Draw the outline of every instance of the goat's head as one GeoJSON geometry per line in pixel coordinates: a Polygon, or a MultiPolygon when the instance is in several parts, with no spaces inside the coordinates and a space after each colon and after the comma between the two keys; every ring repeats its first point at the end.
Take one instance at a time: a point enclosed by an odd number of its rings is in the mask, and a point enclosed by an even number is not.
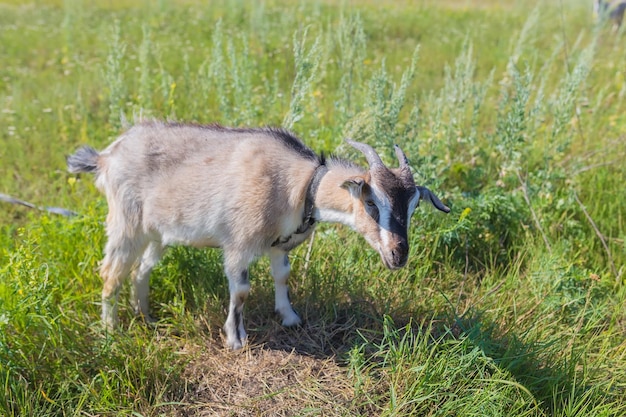
{"type": "Polygon", "coordinates": [[[351,177],[343,183],[342,187],[348,190],[354,199],[354,206],[355,227],[358,232],[363,235],[370,245],[379,252],[383,262],[387,268],[394,269],[401,268],[406,264],[409,252],[408,229],[411,217],[420,200],[428,201],[441,211],[448,213],[450,209],[446,206],[426,187],[416,186],[406,156],[396,144],[395,151],[400,164],[399,168],[389,168],[384,165],[381,159],[371,146],[347,139],[346,142],[364,154],[368,162],[370,169],[363,175],[351,177]]]}

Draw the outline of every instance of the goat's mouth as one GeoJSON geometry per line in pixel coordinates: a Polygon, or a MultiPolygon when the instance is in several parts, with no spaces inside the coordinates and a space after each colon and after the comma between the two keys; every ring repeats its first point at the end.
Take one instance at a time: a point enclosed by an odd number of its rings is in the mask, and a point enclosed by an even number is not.
{"type": "Polygon", "coordinates": [[[392,256],[387,257],[384,253],[380,252],[381,259],[385,267],[391,270],[395,270],[400,269],[406,265],[407,261],[406,259],[398,262],[399,261],[394,260],[392,256]]]}

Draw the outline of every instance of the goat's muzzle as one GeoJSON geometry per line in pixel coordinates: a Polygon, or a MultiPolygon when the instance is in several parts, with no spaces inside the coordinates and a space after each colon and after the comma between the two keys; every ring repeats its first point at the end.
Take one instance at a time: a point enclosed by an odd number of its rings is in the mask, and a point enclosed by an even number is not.
{"type": "Polygon", "coordinates": [[[381,258],[385,267],[391,270],[396,270],[401,268],[405,266],[408,260],[409,250],[408,243],[401,242],[394,248],[387,252],[380,251],[381,258]]]}

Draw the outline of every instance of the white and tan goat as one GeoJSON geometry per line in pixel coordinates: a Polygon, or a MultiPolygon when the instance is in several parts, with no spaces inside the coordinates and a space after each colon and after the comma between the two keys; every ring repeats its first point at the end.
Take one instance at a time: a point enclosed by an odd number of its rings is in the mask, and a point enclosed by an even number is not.
{"type": "Polygon", "coordinates": [[[320,157],[288,131],[273,128],[243,129],[156,122],[145,122],[132,127],[101,153],[86,146],[67,158],[69,172],[95,172],[97,186],[106,194],[109,210],[106,222],[108,239],[100,272],[104,282],[102,294],[102,320],[108,329],[117,325],[117,296],[123,280],[130,274],[132,281],[131,300],[136,313],[151,321],[148,306],[149,276],[166,246],[175,244],[222,248],[225,272],[229,280],[230,302],[224,329],[227,345],[233,349],[242,348],[247,338],[243,322],[243,306],[250,290],[248,271],[250,263],[258,256],[269,255],[275,286],[275,307],[286,327],[302,322],[290,304],[287,282],[290,270],[287,253],[306,239],[319,221],[344,223],[360,233],[380,255],[385,266],[392,269],[404,267],[409,253],[408,226],[411,217],[420,200],[428,201],[440,210],[449,213],[449,209],[426,187],[416,187],[405,155],[399,147],[394,148],[401,167],[389,170],[369,145],[348,140],[349,144],[365,154],[369,165],[369,171],[341,159],[320,157]]]}

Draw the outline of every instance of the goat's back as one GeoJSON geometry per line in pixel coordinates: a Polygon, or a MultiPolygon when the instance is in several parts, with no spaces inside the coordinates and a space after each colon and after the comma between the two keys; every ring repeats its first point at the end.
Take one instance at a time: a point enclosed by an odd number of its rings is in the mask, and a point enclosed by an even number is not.
{"type": "MultiPolygon", "coordinates": [[[[199,246],[223,246],[227,244],[259,248],[267,246],[276,236],[292,233],[302,219],[303,205],[309,180],[319,161],[317,155],[290,133],[279,129],[234,129],[217,126],[202,126],[155,122],[139,124],[131,128],[99,155],[97,185],[106,193],[112,221],[134,222],[143,233],[155,235],[165,244],[181,243],[199,246]]],[[[130,223],[123,228],[133,228],[130,223]]]]}

